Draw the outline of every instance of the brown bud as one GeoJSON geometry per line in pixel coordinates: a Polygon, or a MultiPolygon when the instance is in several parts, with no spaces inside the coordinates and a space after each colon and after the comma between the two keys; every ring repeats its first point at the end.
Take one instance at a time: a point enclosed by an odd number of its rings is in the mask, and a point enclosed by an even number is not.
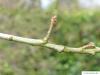
{"type": "Polygon", "coordinates": [[[90,49],[93,48],[91,49],[95,48],[95,44],[92,42],[91,42],[86,45],[82,47],[85,49],[90,49]]]}
{"type": "Polygon", "coordinates": [[[57,16],[53,16],[51,19],[51,23],[52,25],[56,25],[57,20],[57,16]]]}

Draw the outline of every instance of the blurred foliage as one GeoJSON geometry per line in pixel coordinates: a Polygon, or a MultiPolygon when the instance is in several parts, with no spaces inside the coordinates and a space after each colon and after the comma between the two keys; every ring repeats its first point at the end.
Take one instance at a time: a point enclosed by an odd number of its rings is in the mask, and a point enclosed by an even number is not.
{"type": "MultiPolygon", "coordinates": [[[[0,8],[0,32],[2,32],[16,35],[25,37],[36,38],[43,38],[45,35],[48,29],[50,21],[50,17],[53,15],[57,14],[58,16],[58,23],[56,27],[54,29],[51,35],[50,40],[55,43],[74,47],[78,47],[83,45],[91,41],[95,42],[97,46],[100,46],[100,20],[99,22],[100,16],[100,12],[98,11],[78,11],[70,12],[70,13],[66,10],[58,10],[56,2],[56,0],[48,9],[44,10],[36,8],[34,8],[30,10],[26,10],[21,8],[13,9],[8,9],[1,7],[0,8]]],[[[0,75],[45,75],[80,75],[82,70],[100,70],[100,53],[98,53],[95,55],[94,56],[86,54],[68,53],[63,53],[65,52],[59,53],[54,50],[49,49],[41,47],[34,47],[29,45],[18,43],[0,39],[0,75]]]]}

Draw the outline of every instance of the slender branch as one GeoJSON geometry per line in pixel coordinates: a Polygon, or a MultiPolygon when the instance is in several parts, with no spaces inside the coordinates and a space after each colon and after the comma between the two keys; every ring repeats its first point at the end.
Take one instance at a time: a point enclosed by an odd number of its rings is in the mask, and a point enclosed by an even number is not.
{"type": "Polygon", "coordinates": [[[40,39],[35,39],[25,38],[17,36],[7,34],[1,33],[0,34],[0,38],[5,39],[11,41],[21,42],[24,43],[29,44],[35,46],[33,45],[39,46],[43,46],[49,48],[51,48],[57,50],[59,52],[71,52],[75,53],[73,52],[78,53],[82,53],[95,54],[96,52],[100,52],[100,47],[96,47],[94,43],[92,42],[88,44],[78,48],[68,47],[63,45],[59,45],[51,43],[47,42],[49,43],[44,44],[44,41],[40,39]]]}
{"type": "Polygon", "coordinates": [[[44,38],[45,41],[48,42],[49,38],[53,28],[56,24],[57,20],[57,17],[55,16],[54,15],[51,19],[51,21],[49,29],[45,37],[44,38]]]}
{"type": "Polygon", "coordinates": [[[56,23],[56,17],[54,17],[56,16],[52,17],[51,22],[51,24],[46,36],[45,37],[44,39],[34,39],[21,37],[7,34],[1,33],[0,34],[0,38],[5,39],[11,41],[21,42],[24,43],[29,44],[35,46],[33,45],[40,46],[41,46],[54,49],[58,51],[59,52],[66,52],[81,53],[86,53],[94,55],[96,52],[100,52],[100,47],[98,47],[92,42],[88,43],[88,44],[81,47],[75,48],[62,45],[59,45],[48,42],[44,42],[47,41],[48,41],[49,38],[52,30],[54,26],[56,23]]]}

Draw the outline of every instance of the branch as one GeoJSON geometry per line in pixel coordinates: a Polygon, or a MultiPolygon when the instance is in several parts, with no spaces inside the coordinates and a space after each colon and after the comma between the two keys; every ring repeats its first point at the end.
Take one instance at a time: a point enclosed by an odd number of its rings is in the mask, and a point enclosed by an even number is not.
{"type": "Polygon", "coordinates": [[[1,33],[0,34],[0,38],[5,39],[11,41],[21,42],[24,43],[29,44],[35,46],[33,45],[40,46],[41,46],[53,49],[57,50],[59,52],[66,52],[81,53],[85,53],[94,55],[96,52],[100,52],[100,47],[96,47],[96,45],[92,42],[88,43],[88,44],[81,47],[75,48],[62,45],[52,44],[54,43],[49,43],[48,40],[50,36],[52,30],[54,26],[55,24],[56,26],[56,16],[54,16],[53,18],[52,16],[50,27],[48,31],[46,37],[45,35],[44,39],[34,39],[21,37],[7,34],[1,33]]]}

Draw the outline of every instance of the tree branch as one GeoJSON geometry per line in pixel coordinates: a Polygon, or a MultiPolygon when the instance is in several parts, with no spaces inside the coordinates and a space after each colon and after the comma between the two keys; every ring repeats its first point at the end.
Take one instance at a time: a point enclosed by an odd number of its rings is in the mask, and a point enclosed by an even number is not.
{"type": "Polygon", "coordinates": [[[1,33],[0,34],[0,38],[5,39],[11,41],[21,42],[24,43],[29,44],[35,46],[33,45],[40,46],[41,46],[53,49],[57,50],[59,52],[66,52],[81,53],[86,53],[94,55],[96,52],[100,52],[100,47],[96,47],[96,45],[92,42],[88,43],[88,44],[81,47],[75,48],[62,45],[52,44],[54,43],[49,43],[48,40],[50,36],[51,32],[53,28],[56,23],[56,16],[54,16],[53,18],[52,16],[50,27],[48,31],[46,37],[45,35],[44,39],[34,39],[21,37],[7,34],[1,33]]]}

